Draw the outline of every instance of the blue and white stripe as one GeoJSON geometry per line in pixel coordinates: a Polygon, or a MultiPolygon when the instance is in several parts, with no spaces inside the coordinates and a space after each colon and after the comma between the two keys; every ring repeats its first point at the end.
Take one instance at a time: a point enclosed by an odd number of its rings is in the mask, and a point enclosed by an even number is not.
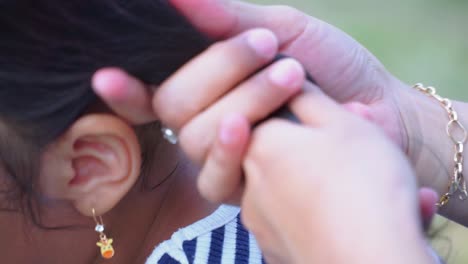
{"type": "Polygon", "coordinates": [[[251,264],[260,264],[265,263],[263,259],[259,248],[252,234],[249,233],[242,224],[240,218],[240,211],[238,207],[222,206],[215,212],[206,218],[176,232],[170,240],[164,242],[158,246],[147,260],[146,264],[251,264]]]}

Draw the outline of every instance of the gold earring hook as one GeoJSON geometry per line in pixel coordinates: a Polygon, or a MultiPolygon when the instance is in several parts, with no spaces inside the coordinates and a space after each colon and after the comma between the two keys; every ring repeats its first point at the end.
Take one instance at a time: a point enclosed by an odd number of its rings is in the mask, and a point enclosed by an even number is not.
{"type": "Polygon", "coordinates": [[[104,226],[104,223],[101,215],[97,216],[96,215],[95,209],[93,208],[92,207],[92,211],[94,222],[95,220],[96,225],[103,226],[104,226]]]}
{"type": "Polygon", "coordinates": [[[102,216],[96,216],[96,210],[94,208],[92,209],[94,222],[96,222],[96,226],[95,228],[96,232],[100,233],[102,238],[103,236],[105,240],[104,229],[104,220],[102,220],[102,216]]]}

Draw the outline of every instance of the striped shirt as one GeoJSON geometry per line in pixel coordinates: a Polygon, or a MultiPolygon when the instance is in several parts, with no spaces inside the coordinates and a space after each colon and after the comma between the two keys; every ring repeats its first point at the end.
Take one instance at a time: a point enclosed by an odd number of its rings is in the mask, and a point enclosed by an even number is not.
{"type": "Polygon", "coordinates": [[[240,208],[224,205],[209,216],[187,227],[181,229],[173,234],[171,238],[157,246],[145,263],[148,264],[234,264],[260,264],[265,263],[259,248],[253,236],[245,229],[240,220],[240,208]]]}

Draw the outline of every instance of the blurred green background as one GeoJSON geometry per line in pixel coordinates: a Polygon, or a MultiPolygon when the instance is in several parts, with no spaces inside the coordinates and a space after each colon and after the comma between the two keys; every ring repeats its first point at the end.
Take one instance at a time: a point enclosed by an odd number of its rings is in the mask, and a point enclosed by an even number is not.
{"type": "MultiPolygon", "coordinates": [[[[391,72],[405,82],[411,84],[419,82],[437,87],[441,95],[458,100],[468,101],[468,0],[393,0],[389,1],[381,0],[272,0],[250,0],[262,4],[285,4],[293,6],[330,23],[340,28],[358,40],[379,58],[387,68],[391,72]]],[[[468,231],[464,228],[440,218],[433,225],[433,230],[442,230],[436,233],[433,243],[447,263],[456,264],[468,264],[468,231]]]]}

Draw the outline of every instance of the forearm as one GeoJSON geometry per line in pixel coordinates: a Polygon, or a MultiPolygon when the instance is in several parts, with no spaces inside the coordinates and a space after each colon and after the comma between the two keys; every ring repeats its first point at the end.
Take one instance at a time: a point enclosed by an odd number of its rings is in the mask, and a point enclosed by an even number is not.
{"type": "MultiPolygon", "coordinates": [[[[433,98],[429,97],[421,92],[408,88],[406,92],[408,96],[401,96],[403,105],[401,110],[408,135],[407,140],[407,148],[408,154],[412,162],[415,167],[420,185],[432,187],[441,195],[445,194],[452,177],[455,163],[454,160],[455,149],[454,144],[447,134],[446,129],[449,120],[448,115],[442,105],[433,98]]],[[[468,201],[462,201],[457,198],[460,193],[456,193],[450,200],[448,204],[441,209],[440,213],[447,217],[468,227],[468,201]]],[[[458,113],[458,117],[462,125],[468,126],[468,103],[452,101],[453,107],[458,113]]],[[[468,168],[467,151],[464,155],[463,167],[468,168]]],[[[463,138],[456,129],[454,131],[458,138],[463,138]]]]}

